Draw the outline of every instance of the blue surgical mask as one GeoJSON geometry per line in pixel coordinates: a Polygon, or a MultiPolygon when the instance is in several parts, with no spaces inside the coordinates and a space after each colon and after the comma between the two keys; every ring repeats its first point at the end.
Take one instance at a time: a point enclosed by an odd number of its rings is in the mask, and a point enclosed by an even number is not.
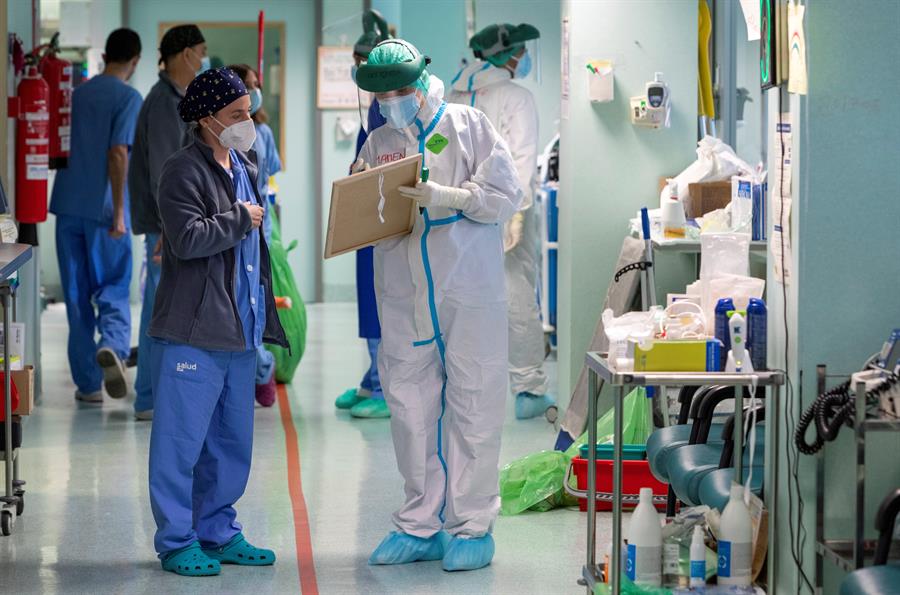
{"type": "Polygon", "coordinates": [[[258,89],[252,89],[249,93],[251,103],[250,108],[250,114],[252,115],[257,113],[262,106],[262,99],[263,101],[261,90],[257,88],[258,89]]]}
{"type": "Polygon", "coordinates": [[[207,56],[203,56],[201,59],[201,64],[200,68],[197,73],[198,75],[211,69],[211,59],[207,56]]]}
{"type": "Polygon", "coordinates": [[[416,92],[408,95],[383,100],[379,100],[379,110],[382,116],[386,119],[389,126],[396,129],[401,129],[409,127],[413,123],[420,108],[419,98],[416,92]]]}
{"type": "Polygon", "coordinates": [[[514,78],[518,79],[522,79],[528,76],[532,68],[532,62],[530,53],[526,51],[519,60],[515,69],[514,78]]]}

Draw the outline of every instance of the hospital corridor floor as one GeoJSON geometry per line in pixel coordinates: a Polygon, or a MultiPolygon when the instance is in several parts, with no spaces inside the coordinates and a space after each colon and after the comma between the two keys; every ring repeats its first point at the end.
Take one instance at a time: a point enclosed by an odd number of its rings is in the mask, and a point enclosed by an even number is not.
{"type": "MultiPolygon", "coordinates": [[[[401,503],[402,489],[387,420],[355,420],[333,406],[334,398],[361,378],[367,358],[364,342],[356,338],[356,305],[348,304],[310,305],[307,350],[293,384],[279,391],[278,403],[270,409],[256,408],[253,464],[249,487],[236,508],[247,538],[254,544],[274,549],[279,559],[274,567],[225,567],[217,578],[184,578],[162,571],[152,547],[154,530],[147,491],[147,459],[150,423],[133,421],[133,394],[118,402],[107,397],[101,406],[77,402],[65,359],[66,327],[64,306],[52,305],[44,314],[42,339],[43,395],[36,412],[24,426],[20,476],[28,482],[24,515],[18,519],[11,537],[0,537],[0,592],[21,594],[90,593],[189,593],[416,594],[559,594],[584,592],[575,582],[584,560],[585,515],[571,509],[499,518],[494,531],[497,552],[492,565],[476,572],[446,574],[438,561],[391,567],[369,567],[367,557],[391,528],[390,514],[401,503]]],[[[542,418],[516,422],[509,397],[500,464],[553,445],[556,430],[542,418]]],[[[603,514],[599,534],[601,553],[609,542],[608,520],[603,514]]],[[[550,372],[555,376],[555,362],[549,362],[550,372]]]]}

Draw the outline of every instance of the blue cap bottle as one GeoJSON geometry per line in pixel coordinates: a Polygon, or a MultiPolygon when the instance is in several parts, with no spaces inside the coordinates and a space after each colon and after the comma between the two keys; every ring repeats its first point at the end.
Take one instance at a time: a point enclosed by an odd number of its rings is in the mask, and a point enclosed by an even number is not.
{"type": "Polygon", "coordinates": [[[723,345],[720,360],[720,366],[719,370],[724,370],[728,355],[731,347],[729,325],[729,319],[728,312],[736,310],[732,298],[721,298],[717,303],[715,310],[715,338],[719,340],[723,345]]]}
{"type": "Polygon", "coordinates": [[[754,370],[761,371],[767,369],[767,309],[765,303],[762,299],[752,298],[749,301],[747,311],[748,316],[747,325],[748,334],[747,345],[750,350],[751,360],[754,370]]]}

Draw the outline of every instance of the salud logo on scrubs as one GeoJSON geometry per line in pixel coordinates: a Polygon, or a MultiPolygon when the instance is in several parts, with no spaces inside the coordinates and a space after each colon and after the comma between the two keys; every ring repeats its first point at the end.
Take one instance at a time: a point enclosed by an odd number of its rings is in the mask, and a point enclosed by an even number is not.
{"type": "Polygon", "coordinates": [[[396,129],[401,129],[409,127],[413,123],[420,108],[420,101],[416,92],[408,95],[379,100],[379,110],[382,116],[386,119],[389,126],[396,129]]]}

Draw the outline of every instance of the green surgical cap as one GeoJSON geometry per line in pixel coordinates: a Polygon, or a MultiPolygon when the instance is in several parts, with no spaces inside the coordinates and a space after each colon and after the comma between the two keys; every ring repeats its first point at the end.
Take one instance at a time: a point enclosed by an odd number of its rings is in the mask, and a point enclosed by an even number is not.
{"type": "Polygon", "coordinates": [[[526,24],[521,24],[517,26],[510,24],[495,24],[487,27],[475,34],[470,41],[469,45],[476,57],[487,61],[496,66],[501,66],[522,49],[527,41],[538,39],[541,35],[536,27],[526,24]]]}
{"type": "Polygon", "coordinates": [[[369,54],[366,64],[359,66],[356,79],[359,87],[366,91],[378,93],[398,90],[412,85],[424,93],[428,92],[430,76],[425,66],[431,61],[428,57],[422,55],[412,44],[400,39],[391,39],[378,44],[369,54]]]}
{"type": "Polygon", "coordinates": [[[367,57],[373,48],[379,43],[390,38],[389,30],[387,22],[377,10],[370,10],[363,13],[362,19],[364,32],[354,45],[354,54],[364,57],[367,57]]]}

